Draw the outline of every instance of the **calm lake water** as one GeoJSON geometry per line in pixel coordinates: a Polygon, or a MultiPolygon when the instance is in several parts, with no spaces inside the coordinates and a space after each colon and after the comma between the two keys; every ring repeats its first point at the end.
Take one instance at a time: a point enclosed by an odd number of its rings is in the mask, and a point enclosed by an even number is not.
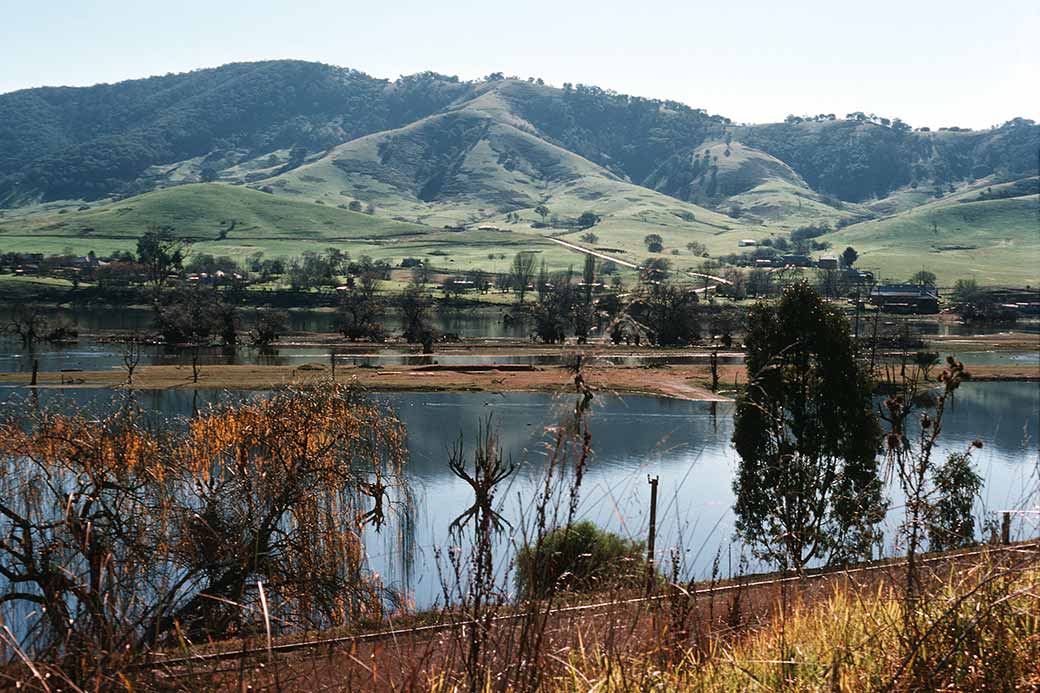
{"type": "MultiPolygon", "coordinates": [[[[732,542],[732,480],[738,462],[731,446],[733,405],[636,396],[596,398],[590,421],[594,454],[582,486],[578,517],[642,540],[647,533],[648,475],[660,476],[657,552],[665,561],[673,547],[681,547],[684,563],[692,574],[706,576],[718,550],[723,574],[736,567],[742,548],[732,542]]],[[[498,493],[503,516],[517,528],[525,522],[542,478],[552,427],[566,420],[573,407],[573,398],[539,394],[431,393],[375,394],[398,415],[407,428],[410,461],[407,476],[416,496],[415,513],[405,521],[398,518],[367,539],[371,567],[391,584],[412,593],[418,607],[433,605],[441,593],[433,551],[451,544],[447,526],[472,500],[470,488],[450,473],[447,463],[451,447],[461,435],[471,451],[481,422],[490,414],[503,451],[521,466],[507,488],[498,493]]],[[[947,415],[938,455],[964,450],[975,437],[986,443],[973,457],[977,469],[987,482],[977,509],[980,519],[990,510],[1038,508],[1038,416],[1040,392],[1036,383],[968,383],[962,387],[947,415]]],[[[181,390],[138,392],[138,402],[157,416],[189,416],[195,407],[264,394],[181,390]]],[[[40,390],[40,405],[79,407],[100,412],[113,406],[113,392],[94,390],[40,390]]],[[[1036,514],[1015,518],[1012,533],[1022,537],[1037,535],[1036,514]]],[[[0,391],[6,413],[27,404],[26,390],[0,391]]],[[[891,514],[884,555],[899,554],[891,529],[898,520],[898,507],[891,514]]],[[[512,550],[506,538],[499,550],[502,555],[512,550]]]]}
{"type": "MultiPolygon", "coordinates": [[[[66,322],[76,327],[81,335],[76,343],[62,345],[39,343],[31,350],[24,348],[18,340],[0,331],[0,372],[30,372],[35,359],[43,371],[78,370],[104,370],[123,367],[120,345],[97,341],[93,334],[115,330],[153,331],[153,314],[149,308],[90,308],[80,309],[52,308],[47,310],[48,317],[55,322],[66,322]]],[[[340,366],[393,366],[435,362],[443,364],[478,364],[511,363],[537,365],[555,365],[564,358],[562,353],[513,356],[469,354],[465,355],[434,355],[432,359],[372,344],[362,355],[338,354],[335,359],[340,366]]],[[[525,339],[530,329],[518,324],[504,324],[500,310],[476,311],[439,311],[432,313],[435,330],[443,334],[454,334],[471,339],[525,339]]],[[[202,349],[201,360],[205,365],[224,364],[295,365],[317,361],[328,363],[331,349],[288,345],[269,352],[242,347],[231,353],[218,348],[202,349]]],[[[1038,334],[1037,348],[1031,351],[980,351],[976,347],[963,351],[956,345],[949,345],[967,365],[1040,365],[1040,338],[1038,334]]],[[[703,364],[708,362],[707,352],[664,353],[660,355],[627,355],[620,348],[618,354],[601,358],[603,362],[621,365],[644,365],[652,363],[703,364]]],[[[289,312],[289,331],[335,334],[335,313],[326,311],[293,310],[289,312]]],[[[999,334],[1007,328],[986,328],[916,320],[910,323],[911,333],[925,339],[934,335],[999,334]]],[[[188,365],[192,360],[188,353],[159,346],[146,346],[142,351],[141,365],[188,365]]],[[[242,332],[248,332],[254,312],[245,309],[242,314],[242,332]]],[[[722,354],[720,363],[741,363],[741,354],[722,354]]],[[[391,315],[385,323],[391,332],[401,332],[401,324],[391,315]]],[[[10,321],[11,309],[0,306],[0,326],[10,321]]],[[[1019,331],[1037,331],[1038,323],[1024,322],[1014,328],[1019,331]]],[[[882,325],[885,330],[895,329],[895,322],[882,325]]]]}

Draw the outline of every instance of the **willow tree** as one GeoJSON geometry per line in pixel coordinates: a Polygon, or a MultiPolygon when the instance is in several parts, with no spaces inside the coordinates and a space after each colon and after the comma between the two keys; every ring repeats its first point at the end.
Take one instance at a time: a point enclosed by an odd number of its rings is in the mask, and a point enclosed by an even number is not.
{"type": "Polygon", "coordinates": [[[364,533],[368,525],[382,522],[385,509],[406,511],[401,473],[405,458],[404,429],[393,416],[355,391],[329,383],[313,389],[283,391],[270,397],[214,408],[189,421],[154,428],[130,405],[99,418],[43,411],[22,419],[0,419],[0,620],[26,624],[20,643],[37,660],[59,665],[71,681],[94,684],[111,675],[100,688],[118,687],[116,672],[157,645],[254,632],[262,615],[259,583],[264,585],[272,623],[318,629],[379,617],[390,594],[365,568],[364,533]]]}
{"type": "Polygon", "coordinates": [[[737,402],[733,440],[741,460],[734,485],[737,533],[759,557],[800,572],[810,562],[842,563],[870,556],[886,506],[882,498],[877,453],[882,435],[872,407],[870,377],[858,359],[847,319],[808,285],[801,283],[787,289],[777,304],[758,304],[749,311],[747,341],[748,384],[737,402]]]}

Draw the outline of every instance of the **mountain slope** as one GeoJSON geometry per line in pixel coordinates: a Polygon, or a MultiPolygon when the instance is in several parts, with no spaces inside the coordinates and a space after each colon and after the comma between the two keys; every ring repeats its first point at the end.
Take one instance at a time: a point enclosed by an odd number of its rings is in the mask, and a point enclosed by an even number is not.
{"type": "Polygon", "coordinates": [[[136,240],[148,227],[155,225],[169,227],[175,235],[195,240],[235,240],[244,238],[295,237],[302,239],[349,239],[409,235],[426,232],[426,228],[323,205],[303,203],[240,187],[217,184],[191,184],[153,192],[83,210],[63,210],[28,216],[23,220],[0,222],[0,242],[12,235],[69,236],[86,242],[93,238],[124,238],[136,240]]]}
{"type": "MultiPolygon", "coordinates": [[[[912,129],[903,123],[863,114],[788,119],[785,123],[736,126],[727,118],[671,101],[633,97],[586,85],[553,86],[496,75],[470,82],[428,72],[388,81],[350,69],[296,61],[267,61],[85,88],[42,88],[0,95],[0,230],[7,247],[31,248],[33,237],[52,248],[65,236],[78,244],[123,242],[153,224],[167,224],[204,242],[229,244],[248,228],[256,237],[240,238],[295,255],[291,242],[317,243],[327,239],[368,247],[367,241],[417,234],[438,234],[437,244],[481,246],[539,244],[542,236],[580,234],[573,221],[584,212],[596,214],[598,243],[637,261],[646,254],[643,237],[653,232],[664,237],[666,253],[682,259],[689,242],[703,243],[714,255],[735,252],[737,239],[776,236],[808,223],[843,228],[830,236],[902,269],[899,252],[926,256],[950,273],[962,271],[971,243],[930,239],[920,230],[935,221],[995,252],[974,257],[991,271],[1021,278],[1026,270],[1002,271],[999,248],[1030,249],[1029,193],[1013,187],[1036,179],[1040,125],[1020,118],[984,131],[912,129]],[[513,235],[445,234],[443,226],[473,228],[490,223],[513,235]],[[375,216],[350,213],[368,207],[375,216]]],[[[1025,253],[1010,253],[1006,261],[1021,268],[1033,260],[1025,253]]],[[[553,243],[539,247],[556,261],[567,256],[553,243]]]]}
{"type": "Polygon", "coordinates": [[[885,277],[903,281],[922,268],[936,273],[947,285],[960,278],[974,277],[982,284],[1036,285],[1040,279],[1040,180],[1036,176],[1012,183],[973,189],[932,201],[888,217],[854,224],[826,237],[838,251],[850,244],[859,251],[863,259],[859,264],[879,268],[885,277]]]}

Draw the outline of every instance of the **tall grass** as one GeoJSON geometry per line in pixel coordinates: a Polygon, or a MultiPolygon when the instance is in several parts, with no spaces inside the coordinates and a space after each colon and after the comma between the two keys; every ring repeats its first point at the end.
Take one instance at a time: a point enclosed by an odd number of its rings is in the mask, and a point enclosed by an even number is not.
{"type": "Polygon", "coordinates": [[[744,691],[754,690],[843,691],[913,690],[1000,691],[1035,690],[1040,681],[1040,573],[1034,559],[1028,567],[1009,566],[989,557],[936,583],[916,606],[925,635],[913,656],[919,665],[911,667],[903,655],[904,600],[900,588],[890,584],[837,586],[822,600],[776,607],[774,618],[767,624],[731,638],[718,632],[707,653],[687,648],[672,669],[658,668],[647,652],[617,655],[601,647],[583,647],[569,656],[566,673],[557,679],[554,689],[582,691],[663,690],[744,691]]]}

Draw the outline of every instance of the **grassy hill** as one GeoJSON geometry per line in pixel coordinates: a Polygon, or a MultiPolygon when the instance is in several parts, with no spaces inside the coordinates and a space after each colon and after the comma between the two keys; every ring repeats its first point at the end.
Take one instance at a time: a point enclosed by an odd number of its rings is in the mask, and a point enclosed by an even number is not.
{"type": "Polygon", "coordinates": [[[364,254],[396,263],[405,257],[422,257],[437,266],[505,271],[517,251],[528,250],[541,254],[551,268],[560,269],[581,261],[575,254],[532,233],[518,231],[486,232],[472,231],[452,232],[350,211],[327,204],[299,201],[238,186],[211,183],[178,186],[80,210],[73,206],[50,206],[37,212],[0,220],[0,251],[59,253],[68,250],[81,255],[93,250],[102,256],[117,250],[134,250],[137,238],[152,225],[170,226],[176,235],[192,240],[193,252],[226,255],[240,259],[258,251],[272,257],[298,255],[308,250],[320,251],[333,245],[356,256],[364,254]]]}
{"type": "Polygon", "coordinates": [[[105,252],[129,246],[149,225],[169,226],[212,253],[294,255],[329,245],[388,259],[437,252],[446,264],[492,267],[518,248],[535,249],[556,267],[582,260],[544,236],[580,236],[572,221],[587,211],[599,216],[594,246],[618,250],[617,257],[636,263],[647,255],[642,239],[651,232],[664,237],[665,255],[682,264],[688,242],[703,243],[713,255],[735,252],[740,238],[765,239],[807,225],[846,226],[828,240],[853,245],[893,277],[925,262],[945,277],[973,271],[983,280],[1017,281],[1031,275],[1030,190],[1002,186],[1035,175],[1040,125],[1020,118],[983,132],[951,128],[933,132],[861,113],[788,119],[785,123],[737,126],[728,119],[673,101],[634,97],[583,84],[554,86],[495,75],[469,83],[430,71],[389,81],[344,68],[297,61],[267,61],[87,88],[26,90],[0,95],[0,250],[105,252]],[[486,223],[502,229],[489,236],[475,230],[486,223]]]}
{"type": "MultiPolygon", "coordinates": [[[[935,272],[942,284],[949,285],[961,278],[975,277],[981,284],[1039,285],[1040,280],[1040,201],[1035,194],[985,200],[985,189],[975,188],[929,202],[884,218],[854,224],[826,237],[837,250],[850,244],[860,252],[859,266],[880,268],[884,277],[902,280],[922,269],[935,272]]],[[[1011,184],[989,188],[997,193],[1011,184]]]]}

